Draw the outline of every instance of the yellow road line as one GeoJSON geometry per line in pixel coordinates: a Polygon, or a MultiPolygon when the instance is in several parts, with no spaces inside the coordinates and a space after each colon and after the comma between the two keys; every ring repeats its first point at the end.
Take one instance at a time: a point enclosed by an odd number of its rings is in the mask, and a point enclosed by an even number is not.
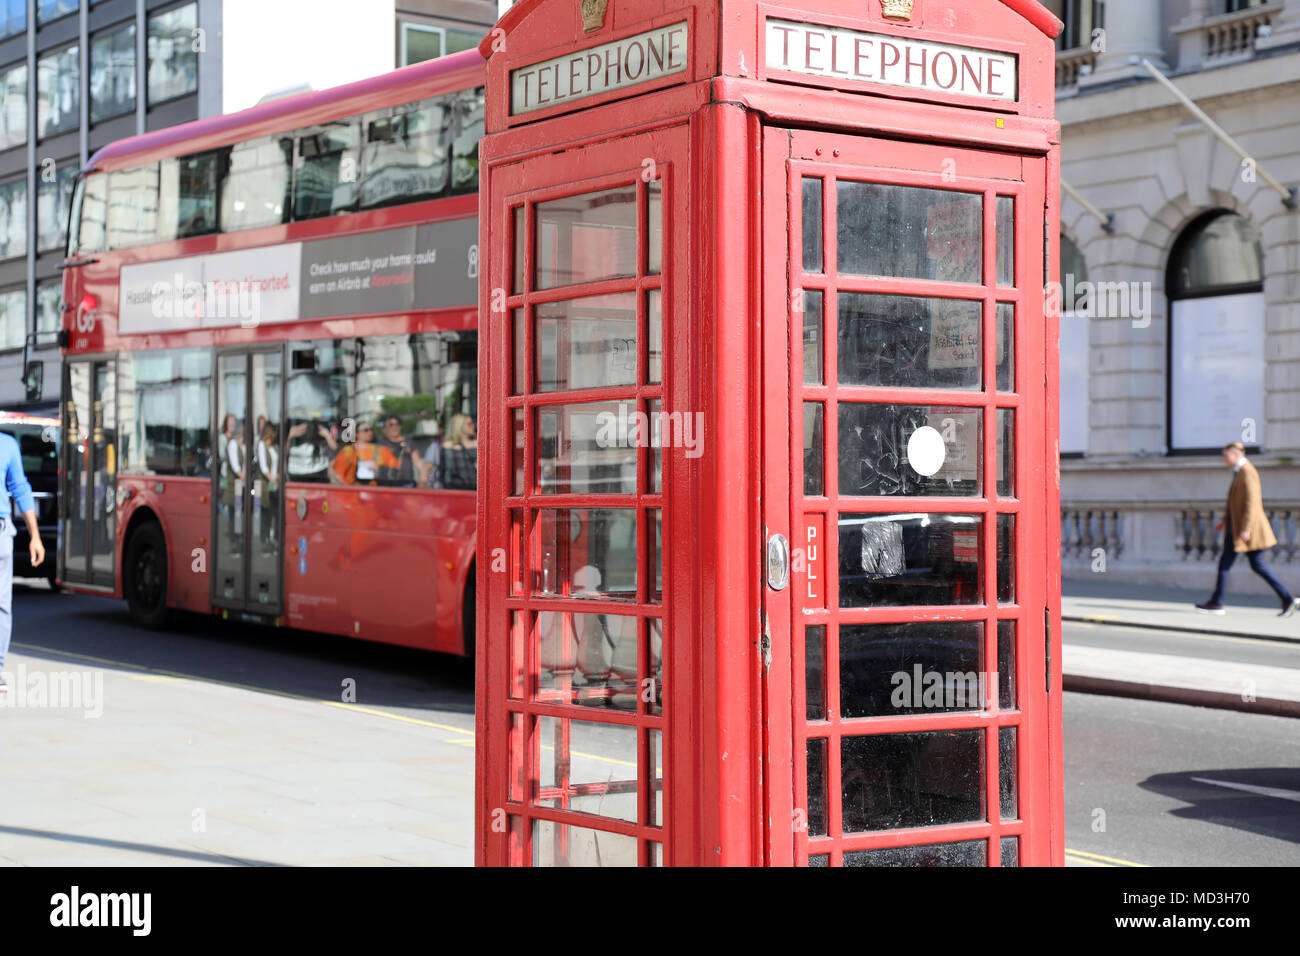
{"type": "Polygon", "coordinates": [[[1100,861],[1105,864],[1123,867],[1150,868],[1150,865],[1083,851],[1066,848],[1065,855],[1080,858],[1080,862],[1100,861]]]}

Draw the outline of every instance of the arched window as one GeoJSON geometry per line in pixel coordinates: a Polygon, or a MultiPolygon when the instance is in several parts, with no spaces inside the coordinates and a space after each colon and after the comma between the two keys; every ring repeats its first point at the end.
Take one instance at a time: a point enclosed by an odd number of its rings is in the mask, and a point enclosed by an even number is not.
{"type": "Polygon", "coordinates": [[[1075,242],[1063,233],[1060,237],[1060,271],[1062,290],[1060,329],[1060,450],[1061,456],[1080,456],[1087,451],[1089,422],[1089,352],[1088,275],[1086,260],[1075,242]]]}
{"type": "Polygon", "coordinates": [[[1249,220],[1231,211],[1215,210],[1194,220],[1177,240],[1171,255],[1166,282],[1170,311],[1168,342],[1168,432],[1170,453],[1216,453],[1228,441],[1242,441],[1249,446],[1258,446],[1264,416],[1265,322],[1263,253],[1259,235],[1249,220]]]}

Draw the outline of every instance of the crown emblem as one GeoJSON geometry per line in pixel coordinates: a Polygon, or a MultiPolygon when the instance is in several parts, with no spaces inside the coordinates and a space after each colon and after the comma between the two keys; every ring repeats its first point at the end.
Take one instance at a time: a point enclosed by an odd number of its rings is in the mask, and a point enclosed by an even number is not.
{"type": "Polygon", "coordinates": [[[580,0],[580,10],[584,28],[584,32],[591,33],[603,28],[608,4],[608,0],[580,0]]]}
{"type": "Polygon", "coordinates": [[[882,0],[883,14],[885,18],[900,20],[911,20],[913,11],[914,0],[882,0]]]}

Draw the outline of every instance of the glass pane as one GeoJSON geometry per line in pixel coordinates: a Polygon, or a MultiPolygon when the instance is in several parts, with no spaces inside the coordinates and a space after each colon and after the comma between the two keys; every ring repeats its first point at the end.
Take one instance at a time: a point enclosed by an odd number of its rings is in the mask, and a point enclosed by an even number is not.
{"type": "Polygon", "coordinates": [[[999,731],[999,775],[1000,809],[1001,819],[1011,820],[1018,818],[1017,773],[1017,755],[1018,729],[1014,727],[1001,727],[999,731]]]}
{"type": "Polygon", "coordinates": [[[511,712],[508,782],[507,798],[514,802],[521,802],[526,798],[527,762],[526,758],[528,745],[526,733],[527,719],[524,715],[517,712],[511,712]]]}
{"type": "Polygon", "coordinates": [[[996,413],[997,463],[997,494],[1001,497],[1014,497],[1015,490],[1015,411],[1011,409],[999,408],[996,413]]]}
{"type": "Polygon", "coordinates": [[[1249,220],[1236,212],[1218,212],[1204,217],[1179,239],[1173,256],[1172,289],[1168,290],[1170,297],[1180,297],[1198,290],[1237,285],[1254,285],[1263,282],[1264,258],[1260,236],[1249,220]]]}
{"type": "Polygon", "coordinates": [[[194,32],[197,26],[197,4],[191,3],[149,18],[148,22],[146,54],[148,67],[147,74],[149,105],[196,91],[198,83],[197,71],[198,59],[194,32]]]}
{"type": "Polygon", "coordinates": [[[655,575],[648,588],[648,600],[653,603],[658,603],[662,601],[663,577],[663,552],[662,509],[649,509],[647,513],[647,530],[649,537],[649,549],[655,575]]]}
{"type": "Polygon", "coordinates": [[[823,214],[823,180],[818,178],[803,178],[802,183],[802,201],[803,271],[810,273],[821,273],[824,267],[823,214]]]}
{"type": "Polygon", "coordinates": [[[117,249],[155,241],[158,234],[159,171],[157,163],[132,169],[108,173],[109,191],[107,215],[108,241],[110,248],[117,249]]]}
{"type": "Polygon", "coordinates": [[[663,714],[664,690],[663,661],[663,621],[656,618],[649,618],[647,624],[648,652],[649,656],[647,670],[649,684],[642,688],[642,695],[646,702],[646,713],[650,715],[659,715],[663,714]]]}
{"type": "Polygon", "coordinates": [[[341,424],[350,414],[351,377],[356,363],[352,339],[291,344],[288,389],[288,451],[286,457],[286,481],[324,483],[341,481],[339,473],[331,471],[334,465],[343,466],[348,459],[339,460],[346,446],[341,424]]]}
{"type": "Polygon", "coordinates": [[[647,734],[647,758],[649,762],[648,772],[652,790],[649,802],[649,815],[648,824],[652,826],[663,826],[665,822],[663,810],[663,764],[662,731],[650,730],[647,734]]]}
{"type": "MultiPolygon", "coordinates": [[[[653,442],[650,451],[650,472],[649,493],[658,495],[662,490],[662,451],[659,442],[653,442]]],[[[650,422],[660,421],[662,403],[658,400],[648,400],[647,405],[647,410],[650,422]]]]}
{"type": "Polygon", "coordinates": [[[527,695],[529,686],[529,660],[528,651],[532,633],[530,625],[531,613],[524,611],[511,611],[509,675],[509,698],[517,700],[522,699],[527,695]]]}
{"type": "Polygon", "coordinates": [[[361,133],[359,120],[351,119],[328,123],[296,134],[296,166],[293,188],[293,219],[300,220],[352,211],[357,208],[359,155],[361,133]]]}
{"type": "Polygon", "coordinates": [[[252,402],[247,461],[250,519],[250,602],[273,606],[279,603],[279,570],[283,563],[280,528],[283,505],[281,455],[283,418],[280,399],[282,391],[282,357],[278,351],[273,353],[257,353],[250,356],[250,373],[252,380],[252,402]]]}
{"type": "Polygon", "coordinates": [[[537,616],[538,682],[537,699],[546,703],[572,705],[636,712],[638,695],[638,618],[612,615],[539,612],[537,616]]]}
{"type": "Polygon", "coordinates": [[[1015,306],[1010,303],[998,303],[996,311],[997,355],[997,390],[1003,392],[1015,392],[1014,364],[1015,348],[1014,344],[1015,306]]]}
{"type": "Polygon", "coordinates": [[[657,179],[647,183],[647,275],[657,275],[662,271],[663,241],[662,217],[663,213],[662,190],[662,182],[657,179]]]}
{"type": "Polygon", "coordinates": [[[837,235],[839,272],[847,274],[924,279],[978,284],[982,282],[983,230],[983,197],[979,194],[907,186],[841,181],[837,185],[837,235]]]}
{"type": "Polygon", "coordinates": [[[1007,287],[1015,286],[1015,198],[1011,196],[998,196],[996,203],[997,285],[1007,287]]]}
{"type": "Polygon", "coordinates": [[[629,292],[535,305],[537,382],[536,390],[542,392],[608,386],[635,385],[637,368],[636,294],[629,292]]]}
{"type": "MultiPolygon", "coordinates": [[[[0,260],[26,255],[28,234],[27,221],[27,181],[23,178],[0,184],[0,260]]],[[[18,342],[7,341],[4,348],[21,347],[26,325],[25,317],[18,327],[18,342]]]]}
{"type": "Polygon", "coordinates": [[[806,716],[809,721],[827,720],[825,656],[826,650],[826,627],[822,625],[805,627],[805,675],[806,697],[806,716]]]}
{"type": "Polygon", "coordinates": [[[966,841],[844,852],[843,866],[850,867],[982,867],[987,865],[987,840],[966,841]]]}
{"type": "Polygon", "coordinates": [[[945,825],[981,821],[985,818],[983,801],[984,731],[977,729],[956,730],[849,737],[842,739],[843,820],[845,833],[945,825]]]}
{"type": "Polygon", "coordinates": [[[998,621],[998,663],[999,685],[999,709],[1010,710],[1017,708],[1016,677],[1016,621],[998,621]]]}
{"type": "Polygon", "coordinates": [[[1015,558],[1016,552],[1015,529],[1015,516],[1010,514],[999,514],[997,521],[997,598],[999,604],[1012,604],[1016,601],[1015,582],[1015,558]]]}
{"type": "Polygon", "coordinates": [[[512,494],[517,495],[524,495],[526,487],[528,471],[524,457],[525,451],[525,411],[521,408],[516,408],[511,411],[512,425],[512,464],[513,481],[512,494]]]}
{"type": "Polygon", "coordinates": [[[526,206],[521,206],[513,208],[512,215],[513,247],[513,260],[512,269],[513,281],[512,290],[514,294],[522,294],[525,289],[526,267],[526,206]]]}
{"type": "Polygon", "coordinates": [[[922,496],[977,497],[981,494],[983,411],[977,408],[843,403],[839,404],[839,494],[846,496],[922,496]]]}
{"type": "Polygon", "coordinates": [[[221,423],[218,450],[220,464],[219,511],[216,533],[215,597],[222,600],[240,602],[245,601],[244,572],[245,534],[244,526],[246,486],[250,476],[248,456],[247,387],[248,359],[245,354],[221,356],[218,364],[217,379],[217,421],[221,423]]]}
{"type": "Polygon", "coordinates": [[[804,290],[802,294],[803,318],[803,356],[804,384],[824,384],[824,296],[822,290],[804,290]]]}
{"type": "Polygon", "coordinates": [[[206,234],[217,230],[217,197],[219,177],[226,164],[225,149],[202,154],[162,161],[160,179],[160,238],[186,237],[206,234]]]}
{"type": "Polygon", "coordinates": [[[27,138],[28,110],[27,103],[28,72],[25,62],[11,67],[0,73],[0,149],[7,149],[25,143],[27,138]]]}
{"type": "Polygon", "coordinates": [[[1000,840],[1001,862],[1001,867],[1019,867],[1019,838],[1015,837],[1005,837],[1000,840]]]}
{"type": "Polygon", "coordinates": [[[637,532],[635,512],[631,509],[546,509],[538,512],[536,531],[540,552],[540,568],[534,580],[534,594],[541,596],[634,601],[636,597],[637,569],[637,532]]]}
{"type": "Polygon", "coordinates": [[[512,377],[513,394],[517,395],[526,394],[528,390],[527,377],[526,330],[526,318],[527,312],[525,308],[517,308],[512,311],[513,342],[512,377]]]}
{"type": "Polygon", "coordinates": [[[825,868],[829,867],[829,855],[825,854],[809,855],[808,864],[809,868],[825,868]]]}
{"type": "Polygon", "coordinates": [[[256,139],[235,145],[229,152],[229,164],[221,194],[220,220],[222,230],[228,232],[280,224],[288,220],[290,187],[292,179],[293,139],[286,136],[256,139]]]}
{"type": "Polygon", "coordinates": [[[79,121],[80,85],[79,47],[75,45],[41,58],[37,63],[37,137],[42,138],[62,132],[75,129],[79,121]]]}
{"type": "Polygon", "coordinates": [[[362,121],[364,169],[360,207],[370,208],[435,198],[447,189],[450,167],[451,101],[446,98],[435,98],[366,114],[362,121]]]}
{"type": "Polygon", "coordinates": [[[824,404],[807,401],[804,405],[804,495],[809,496],[824,496],[825,480],[825,467],[824,404]]]}
{"type": "Polygon", "coordinates": [[[601,191],[566,197],[537,204],[536,209],[535,265],[536,289],[547,289],[568,285],[635,276],[637,256],[636,217],[636,190],[634,184],[601,191]]]}
{"type": "Polygon", "coordinates": [[[535,819],[533,826],[533,866],[538,867],[635,867],[638,863],[636,838],[603,831],[535,819]]]}
{"type": "Polygon", "coordinates": [[[545,494],[636,494],[637,449],[650,444],[649,423],[635,413],[635,403],[628,401],[613,403],[593,403],[551,406],[538,409],[535,456],[537,460],[539,491],[545,494]]]}
{"type": "Polygon", "coordinates": [[[986,699],[983,684],[983,622],[914,623],[840,626],[840,715],[844,719],[982,710],[986,699]]]}
{"type": "Polygon", "coordinates": [[[658,289],[647,291],[647,323],[648,327],[647,342],[647,383],[656,384],[662,382],[662,293],[658,289]]]}
{"type": "Polygon", "coordinates": [[[823,836],[827,834],[827,815],[826,782],[828,742],[824,737],[807,740],[807,787],[808,791],[807,812],[808,835],[813,836],[823,836]]]}
{"type": "Polygon", "coordinates": [[[979,389],[982,382],[982,303],[974,301],[844,292],[839,294],[838,380],[841,385],[918,388],[979,389]]]}
{"type": "Polygon", "coordinates": [[[37,251],[42,252],[65,248],[72,196],[77,172],[75,164],[69,161],[57,167],[52,181],[47,181],[43,171],[38,180],[37,195],[37,251]]]}
{"type": "Polygon", "coordinates": [[[980,545],[983,518],[978,515],[938,514],[840,514],[839,519],[840,607],[969,605],[982,603],[980,545]]]}
{"type": "Polygon", "coordinates": [[[539,717],[537,722],[540,747],[537,803],[542,806],[588,813],[636,823],[638,819],[637,781],[637,731],[635,727],[553,717],[539,717]]]}

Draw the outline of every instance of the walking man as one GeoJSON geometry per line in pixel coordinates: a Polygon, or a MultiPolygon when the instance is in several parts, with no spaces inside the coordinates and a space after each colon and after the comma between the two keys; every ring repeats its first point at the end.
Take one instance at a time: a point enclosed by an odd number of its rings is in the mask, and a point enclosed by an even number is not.
{"type": "Polygon", "coordinates": [[[16,500],[30,535],[29,554],[33,569],[43,563],[45,552],[39,530],[32,489],[24,473],[19,445],[13,437],[6,433],[0,433],[0,468],[4,475],[3,489],[0,493],[0,694],[5,694],[9,689],[3,675],[3,666],[9,647],[12,629],[12,593],[13,543],[16,532],[12,515],[12,501],[16,500]]]}
{"type": "Polygon", "coordinates": [[[1246,459],[1244,445],[1234,441],[1223,448],[1223,460],[1235,473],[1228,495],[1224,519],[1216,523],[1215,530],[1225,530],[1224,548],[1219,564],[1217,585],[1213,595],[1206,603],[1196,605],[1197,609],[1207,613],[1224,614],[1223,600],[1229,573],[1239,553],[1246,553],[1253,571],[1265,580],[1281,600],[1280,617],[1290,617],[1300,606],[1300,601],[1276,577],[1263,561],[1263,552],[1278,544],[1262,506],[1261,485],[1257,469],[1246,459]]]}

